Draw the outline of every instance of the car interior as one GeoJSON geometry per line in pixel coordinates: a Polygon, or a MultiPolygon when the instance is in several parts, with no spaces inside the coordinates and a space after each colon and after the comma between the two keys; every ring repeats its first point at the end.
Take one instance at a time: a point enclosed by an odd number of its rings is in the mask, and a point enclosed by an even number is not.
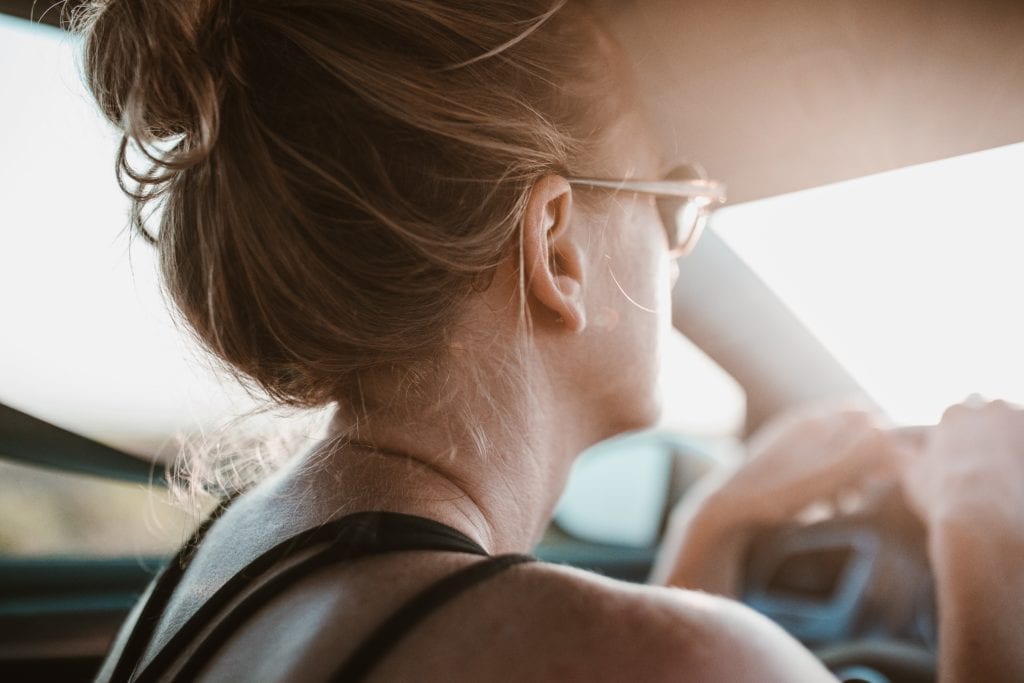
{"type": "MultiPolygon", "coordinates": [[[[582,455],[537,556],[630,581],[647,580],[669,510],[717,463],[742,457],[742,441],[773,416],[810,401],[857,396],[906,426],[936,421],[939,401],[955,402],[962,385],[1022,400],[1024,373],[1006,354],[1024,342],[1024,328],[1014,310],[1013,287],[1024,285],[1018,261],[1024,214],[1018,205],[1024,170],[1024,4],[1017,0],[728,0],[700,3],[665,0],[607,0],[600,8],[635,66],[652,127],[666,156],[697,162],[728,185],[729,200],[682,266],[672,297],[675,355],[665,373],[666,424],[653,432],[621,436],[582,455]],[[981,306],[941,298],[948,280],[998,291],[981,306]],[[989,366],[960,366],[951,348],[984,343],[989,366]],[[908,348],[926,332],[943,341],[917,358],[908,348]],[[925,397],[911,409],[909,394],[888,394],[894,384],[925,397]],[[907,204],[922,212],[909,219],[898,207],[907,204]],[[871,366],[859,348],[885,359],[871,366]],[[918,300],[898,287],[917,287],[918,300]]],[[[0,681],[90,680],[131,606],[211,503],[194,499],[183,512],[169,501],[167,467],[180,435],[242,410],[209,400],[184,408],[180,391],[150,401],[164,415],[146,422],[138,387],[153,383],[159,358],[190,352],[173,324],[121,308],[119,326],[159,325],[170,342],[133,366],[101,311],[75,318],[76,293],[61,292],[62,310],[45,310],[21,275],[0,278],[4,341],[0,352],[0,681]],[[52,361],[51,357],[88,336],[101,340],[113,360],[52,361]],[[41,318],[60,318],[67,310],[75,324],[57,328],[41,318]],[[111,505],[107,513],[88,509],[102,501],[111,505]]],[[[937,616],[922,527],[894,487],[880,487],[852,503],[758,534],[747,550],[741,599],[803,641],[841,680],[902,683],[936,680],[937,616]]],[[[62,21],[69,9],[28,0],[0,0],[3,106],[15,117],[0,120],[0,204],[14,205],[44,173],[17,118],[39,117],[41,78],[73,91],[75,41],[62,21]]],[[[50,209],[33,199],[22,214],[0,215],[0,272],[45,272],[44,252],[18,245],[53,242],[50,209]]],[[[125,292],[139,281],[152,295],[126,295],[140,308],[159,304],[152,263],[121,245],[111,251],[134,267],[111,275],[125,292]]],[[[82,95],[70,95],[81,104],[74,112],[49,111],[50,127],[84,127],[82,95]]],[[[124,223],[104,232],[76,226],[77,239],[113,243],[124,223]]],[[[112,152],[90,166],[116,192],[112,152]]],[[[94,298],[86,283],[51,269],[49,279],[94,298]]],[[[84,196],[63,215],[91,215],[84,196]]],[[[205,387],[226,391],[205,367],[205,387]]],[[[70,138],[111,137],[73,130],[70,138]]]]}

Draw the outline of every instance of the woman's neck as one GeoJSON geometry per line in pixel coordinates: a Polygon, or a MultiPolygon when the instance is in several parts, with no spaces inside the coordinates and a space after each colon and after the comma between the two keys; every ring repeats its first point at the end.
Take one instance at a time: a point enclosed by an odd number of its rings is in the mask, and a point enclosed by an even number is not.
{"type": "Polygon", "coordinates": [[[469,429],[455,439],[450,425],[439,419],[400,421],[360,431],[358,439],[349,438],[337,419],[332,426],[332,435],[309,457],[317,464],[295,470],[317,502],[318,517],[332,516],[360,510],[388,510],[429,517],[463,531],[491,553],[529,551],[540,539],[565,484],[572,461],[583,445],[567,442],[564,424],[559,427],[550,415],[532,415],[518,435],[498,425],[474,424],[474,431],[488,436],[484,451],[469,436],[469,429]]]}
{"type": "Polygon", "coordinates": [[[578,373],[589,368],[579,362],[579,335],[566,335],[561,325],[536,326],[527,334],[510,302],[515,300],[518,283],[513,266],[507,265],[504,276],[500,271],[485,294],[466,315],[462,333],[446,364],[410,388],[403,377],[378,377],[362,382],[364,419],[357,420],[339,411],[318,460],[322,466],[306,483],[322,493],[328,506],[322,514],[336,515],[344,511],[383,509],[427,516],[462,530],[492,553],[529,551],[540,539],[566,483],[573,460],[582,450],[610,434],[601,409],[588,400],[578,373]]]}

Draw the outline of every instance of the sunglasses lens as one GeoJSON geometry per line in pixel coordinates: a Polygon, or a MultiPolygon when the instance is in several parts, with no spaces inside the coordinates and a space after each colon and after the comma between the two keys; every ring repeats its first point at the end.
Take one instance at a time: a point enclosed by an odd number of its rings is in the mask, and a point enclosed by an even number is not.
{"type": "Polygon", "coordinates": [[[676,220],[677,228],[676,241],[674,245],[676,249],[685,248],[687,244],[691,242],[693,235],[701,216],[701,209],[695,201],[684,201],[676,213],[676,220]]]}
{"type": "Polygon", "coordinates": [[[658,197],[657,201],[660,217],[666,233],[669,249],[673,256],[680,256],[689,252],[702,229],[707,216],[707,211],[698,201],[675,198],[658,197]]]}
{"type": "MultiPolygon", "coordinates": [[[[706,203],[697,198],[689,199],[665,197],[658,197],[659,212],[667,234],[671,256],[678,257],[684,255],[692,249],[703,228],[708,213],[706,203]]],[[[667,180],[688,181],[706,179],[706,174],[701,167],[694,164],[684,164],[674,168],[663,177],[667,180]]]]}

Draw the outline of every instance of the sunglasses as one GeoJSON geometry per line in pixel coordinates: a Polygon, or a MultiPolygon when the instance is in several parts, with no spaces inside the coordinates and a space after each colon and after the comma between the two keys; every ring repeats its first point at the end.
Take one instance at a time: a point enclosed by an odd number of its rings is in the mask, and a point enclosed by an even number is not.
{"type": "Polygon", "coordinates": [[[690,164],[675,166],[662,180],[653,181],[566,177],[570,185],[639,193],[653,196],[668,239],[670,254],[673,258],[685,256],[693,249],[711,212],[726,200],[726,188],[723,183],[707,179],[703,170],[698,166],[690,164]]]}

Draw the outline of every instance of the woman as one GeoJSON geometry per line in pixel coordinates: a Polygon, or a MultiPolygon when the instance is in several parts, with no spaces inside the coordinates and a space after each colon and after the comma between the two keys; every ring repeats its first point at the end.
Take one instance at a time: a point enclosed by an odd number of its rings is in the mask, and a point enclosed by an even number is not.
{"type": "MultiPolygon", "coordinates": [[[[166,289],[188,327],[228,368],[278,401],[295,406],[336,406],[331,438],[225,508],[196,547],[188,546],[129,619],[100,679],[309,680],[831,680],[825,668],[780,629],[729,600],[668,588],[641,588],[523,558],[540,537],[577,453],[602,438],[651,424],[659,412],[653,385],[673,269],[671,257],[691,244],[700,221],[680,218],[668,205],[686,194],[690,208],[719,199],[715,185],[685,176],[670,185],[635,184],[662,179],[670,166],[649,141],[628,66],[594,11],[581,1],[487,1],[194,0],[178,2],[108,0],[83,13],[87,79],[104,113],[127,134],[118,163],[142,235],[157,244],[166,289]]],[[[936,493],[920,484],[922,504],[936,493]]]]}

